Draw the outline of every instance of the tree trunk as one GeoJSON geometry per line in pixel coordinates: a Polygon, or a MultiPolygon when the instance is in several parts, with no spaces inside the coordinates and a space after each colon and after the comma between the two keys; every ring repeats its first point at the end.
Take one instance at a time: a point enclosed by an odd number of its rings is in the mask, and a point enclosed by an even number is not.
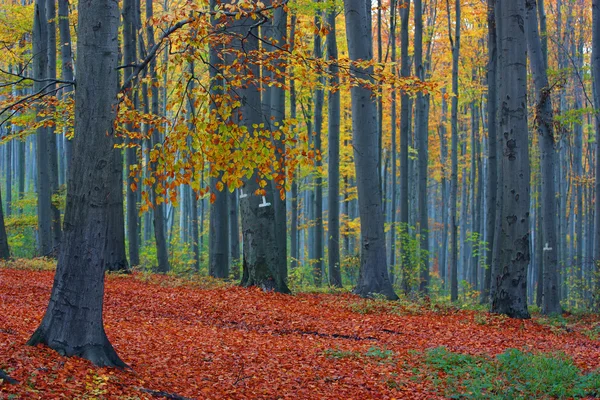
{"type": "MultiPolygon", "coordinates": [[[[340,204],[339,200],[340,192],[340,173],[339,169],[340,157],[340,94],[338,90],[329,91],[328,104],[328,140],[329,144],[328,175],[329,186],[328,199],[328,249],[329,285],[336,287],[342,287],[342,282],[340,264],[340,233],[339,228],[340,204]]],[[[328,61],[332,62],[329,69],[330,76],[330,87],[337,89],[339,82],[339,69],[337,65],[338,55],[336,39],[336,26],[335,22],[336,12],[335,7],[331,7],[328,12],[327,17],[329,28],[326,40],[328,61]]]]}
{"type": "Polygon", "coordinates": [[[2,208],[2,203],[1,192],[0,195],[0,259],[7,260],[10,258],[10,252],[6,230],[4,220],[4,216],[2,208]]]}
{"type": "MultiPolygon", "coordinates": [[[[264,201],[254,193],[259,190],[258,177],[256,170],[249,179],[245,179],[243,190],[247,196],[240,200],[240,210],[242,218],[243,252],[243,272],[241,285],[246,286],[257,286],[265,290],[273,290],[279,292],[290,293],[282,274],[281,255],[276,236],[275,215],[272,185],[267,184],[264,188],[264,201]]],[[[260,73],[258,66],[245,58],[244,53],[239,52],[237,61],[247,68],[248,73],[240,77],[243,82],[236,92],[241,102],[240,111],[240,117],[236,117],[234,122],[245,126],[250,134],[254,134],[254,128],[263,122],[261,107],[260,92],[254,77],[258,77],[260,73]]],[[[248,54],[258,49],[258,36],[252,19],[248,17],[242,17],[230,31],[240,35],[233,37],[228,47],[236,51],[244,49],[248,54]]]]}
{"type": "MultiPolygon", "coordinates": [[[[600,178],[600,149],[600,114],[596,111],[594,122],[596,137],[596,157],[595,174],[596,178],[595,183],[595,201],[594,254],[595,272],[596,276],[595,287],[596,290],[595,305],[596,310],[600,309],[600,274],[600,178]]],[[[600,0],[592,0],[592,7],[593,20],[592,27],[592,73],[594,85],[594,105],[597,111],[600,107],[600,0]]]]}
{"type": "Polygon", "coordinates": [[[502,154],[503,198],[501,211],[501,226],[498,244],[500,252],[498,273],[492,278],[496,280],[496,289],[492,295],[491,311],[517,318],[529,318],[526,293],[527,268],[530,260],[529,229],[530,183],[529,148],[527,118],[527,73],[526,69],[527,53],[524,28],[525,11],[523,2],[518,0],[507,0],[497,5],[497,15],[499,59],[498,70],[498,88],[500,101],[499,130],[505,138],[502,154]]]}
{"type": "MultiPolygon", "coordinates": [[[[408,263],[410,256],[408,253],[408,237],[410,233],[409,224],[409,149],[411,102],[410,95],[401,89],[400,131],[400,219],[401,245],[401,265],[402,285],[403,291],[407,294],[410,290],[409,283],[410,279],[409,274],[411,267],[408,263]]],[[[409,43],[409,26],[410,0],[402,0],[400,11],[401,23],[400,33],[401,47],[401,77],[409,77],[410,73],[410,65],[408,49],[409,43]]]]}
{"type": "MultiPolygon", "coordinates": [[[[48,44],[47,48],[48,54],[48,62],[47,79],[57,79],[56,27],[56,0],[46,0],[46,17],[48,21],[48,32],[47,36],[48,44]]],[[[55,127],[53,124],[48,127],[47,142],[49,176],[50,180],[51,200],[54,195],[58,195],[59,188],[58,167],[58,160],[55,127]]],[[[53,246],[56,252],[59,247],[61,239],[61,214],[57,204],[51,201],[52,234],[53,246]]],[[[56,84],[54,84],[48,89],[55,90],[56,84]]]]}
{"type": "Polygon", "coordinates": [[[538,143],[540,155],[541,175],[541,216],[543,252],[543,290],[542,313],[547,314],[558,314],[562,313],[559,294],[559,284],[555,219],[556,211],[554,199],[555,195],[554,177],[555,173],[554,150],[553,113],[545,61],[538,28],[537,7],[536,0],[526,0],[526,33],[528,53],[536,92],[536,99],[535,110],[537,130],[539,136],[538,143]]]}
{"type": "MultiPolygon", "coordinates": [[[[391,122],[390,126],[391,134],[391,190],[390,223],[390,254],[389,269],[390,280],[393,285],[394,281],[394,276],[396,261],[396,219],[397,211],[396,207],[397,201],[397,112],[397,93],[395,85],[392,85],[390,97],[391,97],[391,111],[390,116],[391,122]]],[[[395,77],[397,72],[396,59],[396,38],[397,16],[397,0],[391,0],[390,9],[390,34],[392,73],[395,77]]],[[[346,199],[346,205],[348,204],[346,199]]]]}
{"type": "MultiPolygon", "coordinates": [[[[156,179],[151,188],[153,207],[153,217],[154,231],[157,251],[158,273],[167,273],[170,269],[168,254],[168,245],[166,237],[164,203],[157,201],[156,189],[158,184],[156,179]]],[[[148,72],[152,81],[151,90],[152,99],[151,104],[151,111],[153,115],[159,115],[159,101],[158,80],[156,72],[156,58],[149,63],[148,72]]],[[[160,134],[158,126],[150,127],[151,131],[151,143],[152,149],[161,142],[160,134]]],[[[154,29],[152,24],[148,24],[147,29],[147,38],[148,48],[152,48],[155,44],[154,39],[154,29]]],[[[149,21],[153,16],[153,5],[152,1],[146,1],[146,17],[149,21]]],[[[156,162],[151,162],[150,169],[156,171],[156,162]]]]}
{"type": "Polygon", "coordinates": [[[78,83],[75,99],[75,132],[72,165],[69,175],[63,240],[48,308],[39,327],[29,340],[28,345],[45,344],[65,356],[79,356],[87,359],[99,366],[125,367],[108,340],[103,325],[102,316],[104,289],[105,258],[108,241],[110,213],[118,212],[119,205],[109,193],[122,190],[113,171],[114,165],[114,123],[116,112],[119,9],[117,2],[104,0],[90,2],[80,2],[78,8],[78,47],[77,70],[78,83]]]}
{"type": "MultiPolygon", "coordinates": [[[[351,91],[353,141],[361,226],[361,263],[358,283],[354,292],[362,296],[371,296],[377,292],[389,299],[397,299],[389,279],[386,260],[384,221],[381,204],[381,189],[377,166],[378,141],[377,134],[376,104],[370,88],[363,86],[352,86],[351,91]]],[[[368,61],[372,60],[372,40],[370,30],[371,22],[370,1],[360,0],[344,0],[344,6],[346,17],[346,30],[350,60],[354,61],[359,60],[368,61]]],[[[355,71],[362,77],[370,76],[372,69],[355,67],[355,71]]]]}
{"type": "MultiPolygon", "coordinates": [[[[315,253],[312,267],[316,286],[321,286],[322,282],[323,264],[324,253],[323,244],[324,231],[323,224],[323,185],[321,173],[322,162],[320,157],[315,157],[315,184],[313,209],[314,217],[314,237],[313,235],[315,253]]],[[[318,84],[314,94],[314,133],[313,137],[314,149],[317,154],[321,153],[321,144],[324,98],[324,89],[325,79],[323,74],[319,74],[318,84]]],[[[314,47],[313,54],[316,60],[321,60],[323,57],[323,51],[320,34],[314,35],[314,47]]],[[[318,10],[315,19],[315,25],[319,31],[322,24],[322,18],[318,10]]]]}
{"type": "MultiPolygon", "coordinates": [[[[73,60],[72,51],[72,44],[69,21],[69,0],[58,0],[59,31],[60,39],[61,63],[61,76],[63,80],[70,81],[74,80],[73,60]]],[[[72,151],[72,142],[64,135],[65,162],[66,172],[67,176],[70,166],[71,157],[72,151]]],[[[63,89],[62,97],[64,98],[67,96],[71,96],[73,91],[74,87],[71,85],[63,89]]]]}
{"type": "MultiPolygon", "coordinates": [[[[424,255],[420,253],[420,258],[425,260],[420,272],[420,281],[419,290],[423,293],[427,293],[429,284],[429,235],[427,198],[428,164],[428,148],[427,103],[426,97],[422,92],[418,92],[415,107],[415,135],[417,139],[418,163],[418,206],[419,214],[418,223],[420,235],[420,250],[424,255]]],[[[422,58],[423,48],[422,50],[423,33],[422,0],[415,0],[414,5],[414,18],[415,26],[414,49],[414,58],[416,75],[421,81],[425,81],[425,69],[422,58]]]]}
{"type": "Polygon", "coordinates": [[[458,66],[460,47],[460,14],[461,10],[459,0],[455,1],[455,31],[454,38],[452,37],[450,7],[448,2],[448,21],[449,35],[452,51],[452,90],[453,94],[452,103],[451,121],[452,129],[451,152],[451,162],[452,166],[451,175],[450,211],[451,247],[450,253],[451,261],[451,301],[456,301],[458,298],[458,254],[457,231],[457,200],[458,178],[458,72],[458,66]]]}
{"type": "MultiPolygon", "coordinates": [[[[48,149],[48,130],[45,126],[37,129],[36,139],[37,189],[38,199],[37,203],[38,219],[38,235],[39,255],[44,256],[52,255],[53,251],[52,238],[52,222],[51,185],[49,170],[48,149]]],[[[33,74],[34,78],[41,81],[34,82],[34,92],[41,91],[46,84],[42,81],[46,78],[48,62],[48,26],[45,5],[46,0],[36,0],[34,12],[34,22],[32,42],[34,58],[33,59],[33,74]]],[[[40,107],[38,114],[42,111],[40,107]]],[[[38,115],[37,120],[41,120],[38,115]]]]}

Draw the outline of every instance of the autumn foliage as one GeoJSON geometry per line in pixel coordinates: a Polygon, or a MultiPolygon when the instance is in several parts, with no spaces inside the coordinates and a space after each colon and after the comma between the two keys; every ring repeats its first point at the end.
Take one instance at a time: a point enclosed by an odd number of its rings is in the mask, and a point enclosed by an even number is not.
{"type": "Polygon", "coordinates": [[[425,350],[440,346],[457,353],[497,355],[510,348],[536,352],[565,352],[585,372],[600,368],[600,346],[585,330],[599,322],[585,319],[560,329],[542,324],[537,319],[521,321],[472,311],[461,311],[451,308],[437,309],[433,307],[407,308],[400,303],[361,299],[351,294],[299,294],[291,296],[197,280],[191,282],[172,277],[138,274],[127,276],[110,276],[107,280],[104,319],[108,336],[119,354],[130,366],[131,370],[98,369],[82,359],[62,357],[46,347],[26,347],[25,342],[39,323],[47,304],[54,272],[0,268],[0,367],[20,382],[16,385],[0,384],[0,398],[69,398],[160,398],[161,393],[196,399],[291,398],[299,399],[348,398],[442,398],[442,394],[421,371],[425,350]]]}

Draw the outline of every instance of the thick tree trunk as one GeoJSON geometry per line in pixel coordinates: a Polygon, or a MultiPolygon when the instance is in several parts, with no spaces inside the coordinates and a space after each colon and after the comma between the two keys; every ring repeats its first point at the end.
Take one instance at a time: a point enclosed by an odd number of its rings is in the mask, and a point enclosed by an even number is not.
{"type": "MultiPolygon", "coordinates": [[[[389,299],[397,299],[389,279],[386,260],[384,221],[381,204],[381,189],[377,166],[378,139],[377,134],[376,105],[370,88],[363,86],[353,86],[351,90],[353,141],[361,226],[361,263],[358,283],[354,292],[362,296],[371,296],[377,292],[389,299]]],[[[372,40],[370,32],[370,25],[371,14],[369,1],[361,0],[345,0],[346,30],[350,60],[361,60],[368,61],[372,60],[372,40]]],[[[370,76],[372,68],[363,69],[355,67],[361,77],[370,76]]]]}
{"type": "Polygon", "coordinates": [[[498,273],[492,278],[496,280],[496,289],[492,295],[491,311],[517,318],[529,318],[526,291],[527,269],[530,258],[529,232],[530,178],[528,129],[527,122],[527,73],[526,69],[527,53],[523,22],[525,18],[525,7],[521,0],[507,0],[498,3],[497,14],[499,59],[498,70],[498,86],[500,103],[499,130],[506,139],[502,150],[503,198],[501,211],[501,226],[498,244],[500,252],[498,273]]]}
{"type": "Polygon", "coordinates": [[[102,322],[105,258],[108,241],[110,214],[118,212],[119,205],[109,193],[122,190],[114,173],[114,123],[116,111],[119,9],[117,2],[106,0],[80,2],[78,8],[79,13],[77,73],[78,77],[75,106],[75,132],[72,165],[69,176],[63,240],[48,308],[39,327],[27,343],[31,345],[43,343],[65,356],[81,356],[100,366],[124,366],[107,338],[102,322]]]}
{"type": "MultiPolygon", "coordinates": [[[[328,197],[328,249],[329,285],[336,287],[342,287],[342,282],[340,264],[340,226],[339,222],[340,208],[339,198],[340,194],[340,189],[339,185],[340,177],[339,165],[340,161],[340,95],[339,90],[329,91],[328,104],[328,140],[329,144],[328,173],[329,188],[328,197]]],[[[328,11],[327,18],[329,29],[326,40],[328,61],[332,62],[329,69],[331,76],[329,84],[333,89],[339,85],[339,69],[336,63],[338,58],[336,35],[336,26],[335,22],[336,12],[334,6],[328,11]]]]}
{"type": "MultiPolygon", "coordinates": [[[[242,218],[243,252],[243,272],[241,285],[246,286],[257,286],[265,290],[273,290],[279,292],[290,293],[282,274],[281,256],[276,235],[274,203],[272,185],[265,185],[264,190],[264,202],[262,197],[254,194],[259,188],[257,171],[251,177],[244,180],[243,192],[247,195],[240,200],[240,210],[242,218]]],[[[247,68],[249,74],[240,77],[243,81],[241,87],[235,89],[241,103],[239,121],[236,117],[234,122],[245,126],[250,134],[254,133],[254,127],[264,122],[261,110],[260,92],[254,77],[258,77],[260,72],[257,65],[245,59],[244,53],[238,53],[238,61],[247,68]]],[[[258,38],[254,21],[250,18],[241,18],[230,31],[237,34],[227,46],[236,51],[244,49],[248,54],[258,49],[258,38]],[[249,30],[253,35],[248,35],[249,30]]]]}
{"type": "Polygon", "coordinates": [[[230,195],[228,204],[229,208],[229,228],[230,240],[229,238],[230,246],[230,262],[233,273],[234,279],[239,280],[241,276],[240,273],[240,242],[239,229],[238,198],[237,191],[233,191],[230,195]]]}
{"type": "Polygon", "coordinates": [[[209,229],[209,275],[218,278],[228,278],[230,269],[229,266],[230,262],[229,257],[230,250],[229,235],[229,209],[228,202],[229,194],[227,190],[217,191],[216,186],[219,181],[219,177],[211,177],[211,193],[215,193],[215,200],[210,206],[209,229]]]}

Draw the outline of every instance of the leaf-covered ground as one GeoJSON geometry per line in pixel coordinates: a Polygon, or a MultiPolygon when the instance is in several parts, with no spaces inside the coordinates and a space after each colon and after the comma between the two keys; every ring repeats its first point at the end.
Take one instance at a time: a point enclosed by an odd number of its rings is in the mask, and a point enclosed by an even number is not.
{"type": "Polygon", "coordinates": [[[107,334],[122,359],[130,365],[131,370],[100,369],[81,359],[65,358],[44,347],[29,347],[24,344],[40,321],[49,298],[54,272],[0,268],[0,368],[19,381],[17,385],[0,384],[0,398],[46,399],[61,398],[157,398],[159,392],[195,399],[289,399],[442,398],[444,392],[422,373],[426,349],[445,346],[449,351],[474,355],[496,355],[510,348],[534,352],[565,352],[584,373],[600,368],[600,342],[595,334],[598,320],[590,318],[567,324],[549,325],[536,320],[519,321],[472,311],[414,309],[387,302],[363,300],[351,295],[298,294],[291,296],[234,287],[205,286],[199,283],[182,284],[177,278],[140,275],[109,277],[106,284],[105,321],[107,334]]]}

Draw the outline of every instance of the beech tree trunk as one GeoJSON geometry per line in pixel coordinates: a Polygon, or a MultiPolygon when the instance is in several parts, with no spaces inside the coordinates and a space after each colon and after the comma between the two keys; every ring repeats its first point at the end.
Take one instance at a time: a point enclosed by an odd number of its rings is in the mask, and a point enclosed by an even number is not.
{"type": "Polygon", "coordinates": [[[1,190],[0,193],[0,259],[6,260],[10,258],[10,252],[6,230],[4,220],[4,215],[2,207],[2,203],[1,190]]]}
{"type": "MultiPolygon", "coordinates": [[[[36,162],[37,166],[36,170],[38,199],[37,203],[38,221],[38,235],[39,255],[44,256],[52,255],[53,251],[52,238],[52,216],[51,193],[51,184],[49,172],[48,151],[48,129],[44,127],[37,128],[36,141],[36,162]]],[[[45,4],[46,0],[36,0],[34,8],[34,21],[32,43],[34,57],[33,58],[33,74],[34,78],[41,81],[34,82],[34,93],[42,90],[45,85],[43,80],[46,79],[48,60],[48,43],[47,39],[48,29],[48,25],[45,4]]],[[[36,119],[40,120],[39,115],[36,119]]]]}
{"type": "Polygon", "coordinates": [[[487,105],[488,160],[486,180],[486,202],[487,206],[486,217],[486,235],[487,249],[485,253],[485,262],[486,266],[484,277],[483,289],[481,293],[481,302],[485,303],[489,302],[490,289],[492,276],[493,250],[495,246],[494,239],[497,207],[496,207],[498,182],[497,165],[498,165],[497,156],[497,45],[495,13],[495,6],[496,0],[488,0],[487,5],[488,41],[488,53],[487,84],[488,88],[487,105]]]}
{"type": "MultiPolygon", "coordinates": [[[[336,287],[342,287],[342,282],[340,264],[340,227],[339,223],[340,205],[339,197],[340,193],[339,183],[340,179],[339,171],[340,155],[340,95],[339,90],[329,91],[328,102],[328,144],[329,148],[328,169],[329,190],[328,195],[328,249],[329,285],[336,287]]],[[[338,54],[336,38],[335,7],[331,7],[328,12],[327,17],[329,29],[326,40],[328,61],[332,62],[329,71],[331,75],[330,84],[333,89],[339,85],[339,69],[337,65],[338,54]]]]}
{"type": "Polygon", "coordinates": [[[494,277],[496,285],[492,298],[491,311],[507,315],[514,318],[530,318],[527,306],[527,269],[530,258],[529,228],[530,184],[529,145],[527,119],[527,55],[525,31],[523,25],[525,18],[524,2],[520,0],[500,0],[496,10],[497,16],[499,60],[498,69],[498,86],[500,103],[499,130],[504,139],[501,162],[503,179],[503,196],[501,212],[501,223],[498,243],[499,249],[499,267],[494,277]]]}
{"type": "MultiPolygon", "coordinates": [[[[594,300],[596,310],[600,309],[600,208],[600,178],[600,147],[600,119],[600,114],[596,111],[594,120],[596,144],[595,187],[595,210],[594,245],[594,257],[596,278],[595,287],[596,296],[594,300]]],[[[600,0],[592,0],[592,7],[593,22],[592,31],[592,73],[594,85],[594,105],[596,110],[600,109],[600,0]]]]}
{"type": "MultiPolygon", "coordinates": [[[[554,184],[555,166],[555,148],[552,105],[544,55],[538,28],[537,7],[536,0],[526,0],[526,32],[528,53],[536,94],[536,104],[535,102],[537,133],[539,134],[538,143],[540,153],[541,175],[541,216],[543,252],[543,272],[542,313],[547,314],[560,314],[562,310],[560,303],[558,265],[556,234],[556,209],[554,199],[556,193],[554,184]]],[[[578,243],[582,237],[578,237],[578,243]]]]}
{"type": "MultiPolygon", "coordinates": [[[[384,295],[387,299],[397,299],[389,279],[387,267],[384,225],[384,218],[381,205],[381,189],[377,161],[378,148],[377,111],[371,88],[355,85],[351,89],[353,142],[361,225],[361,262],[358,283],[354,291],[361,296],[368,297],[376,293],[384,295]]],[[[371,13],[370,0],[344,0],[344,7],[346,18],[346,30],[350,61],[360,60],[367,61],[372,60],[371,13]]],[[[352,67],[362,78],[370,76],[373,68],[364,68],[352,67]]]]}
{"type": "Polygon", "coordinates": [[[102,317],[104,290],[104,276],[106,249],[109,242],[109,221],[111,213],[119,212],[119,203],[109,194],[114,191],[122,191],[120,183],[113,171],[115,159],[114,154],[114,123],[116,112],[119,9],[117,2],[106,0],[96,0],[92,2],[80,2],[78,8],[78,26],[77,89],[75,97],[75,131],[72,165],[69,174],[63,239],[49,305],[40,326],[28,341],[28,345],[45,344],[65,356],[79,356],[87,359],[99,366],[125,367],[110,343],[104,330],[102,317]]]}

